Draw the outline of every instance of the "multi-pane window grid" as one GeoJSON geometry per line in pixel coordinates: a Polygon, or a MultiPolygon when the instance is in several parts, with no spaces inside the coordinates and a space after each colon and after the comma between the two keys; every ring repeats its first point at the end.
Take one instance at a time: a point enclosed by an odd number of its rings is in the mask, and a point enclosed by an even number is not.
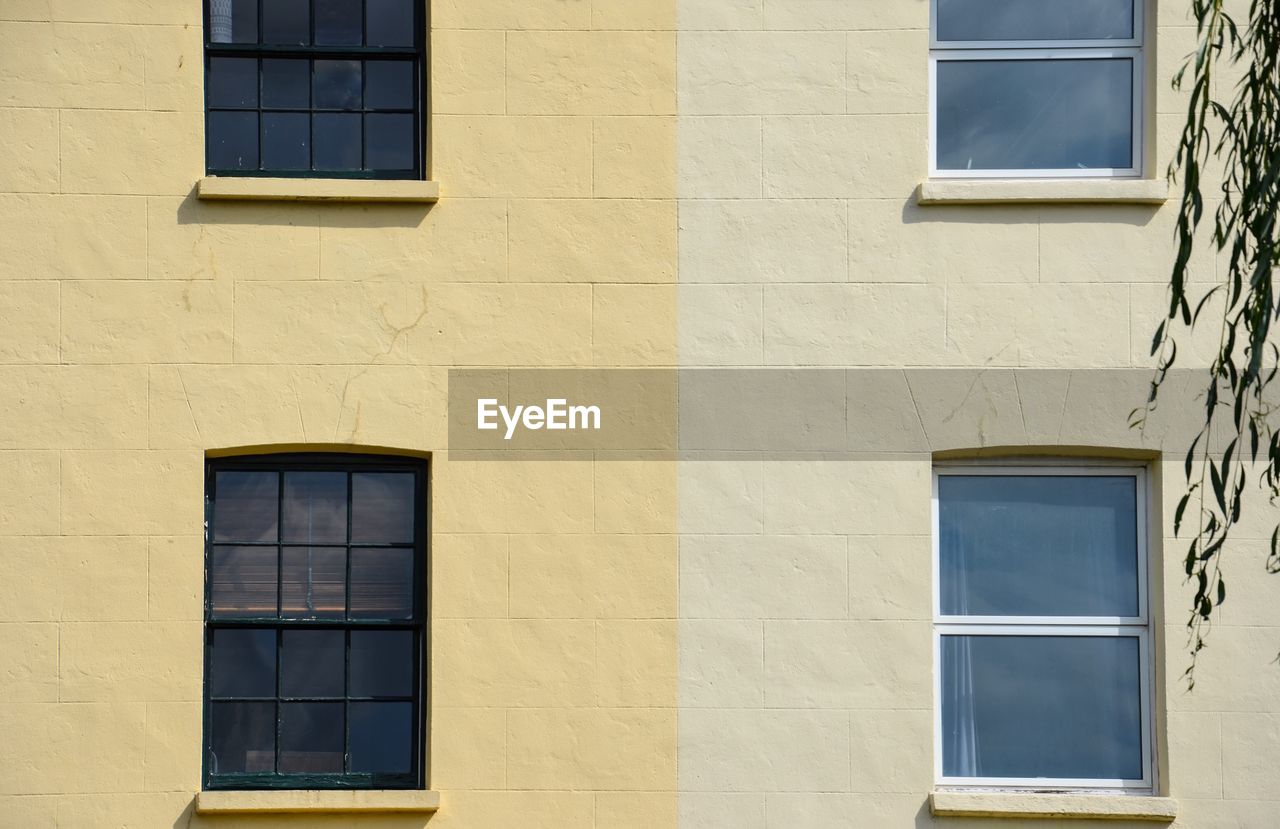
{"type": "Polygon", "coordinates": [[[368,459],[326,461],[309,458],[292,462],[245,460],[210,463],[206,563],[206,788],[414,788],[421,785],[424,620],[425,472],[417,464],[368,459]]]}
{"type": "MultiPolygon", "coordinates": [[[[1154,778],[1151,721],[1151,652],[1149,622],[1149,570],[1146,473],[1140,468],[1106,465],[1065,465],[1049,467],[1013,464],[983,467],[959,463],[934,469],[934,548],[935,776],[940,786],[1052,789],[1104,789],[1151,792],[1154,778]],[[1015,586],[1027,573],[1006,575],[1021,566],[1012,558],[993,569],[1007,580],[977,588],[1006,605],[1000,613],[979,600],[978,607],[954,600],[958,592],[975,593],[974,584],[946,562],[942,483],[948,478],[1005,480],[1022,497],[1033,481],[1109,481],[1132,488],[1132,527],[1119,534],[1131,537],[1132,557],[1122,555],[1113,571],[1102,560],[1081,561],[1081,549],[1060,557],[1046,571],[1015,586]],[[981,693],[973,672],[979,645],[986,654],[996,653],[996,672],[1005,671],[998,690],[1026,700],[1026,687],[1018,694],[1014,677],[1025,677],[1051,688],[1071,659],[1081,660],[1093,674],[1093,695],[1118,709],[1136,710],[1132,731],[1119,736],[1129,753],[1135,751],[1134,773],[1109,778],[1093,773],[1069,776],[1041,774],[1025,769],[999,776],[978,770],[949,768],[957,753],[956,722],[947,723],[946,710],[958,691],[972,699],[981,693]],[[1082,574],[1074,585],[1051,576],[1056,572],[1082,574]]],[[[1069,731],[1076,711],[1062,710],[1044,714],[1045,698],[1037,698],[1029,706],[1069,731]]],[[[1060,740],[1031,748],[1025,754],[1034,755],[1036,748],[1058,759],[1068,750],[1060,740]]],[[[1014,742],[1031,746],[1041,736],[1014,728],[1014,742]]],[[[964,735],[960,742],[982,739],[981,728],[964,735]]],[[[991,560],[968,575],[993,573],[991,560]]],[[[1004,533],[1008,517],[993,524],[993,532],[1004,533]]],[[[1085,719],[1096,725],[1095,709],[1085,712],[1085,719]]],[[[998,717],[1018,715],[1004,710],[998,717]]]]}
{"type": "Polygon", "coordinates": [[[210,175],[416,179],[422,176],[425,24],[421,0],[206,0],[206,157],[210,175]]]}
{"type": "Polygon", "coordinates": [[[1074,0],[1070,3],[1050,4],[1034,0],[931,0],[930,101],[930,176],[949,178],[1083,178],[1135,178],[1144,174],[1144,60],[1145,0],[1074,0]]]}

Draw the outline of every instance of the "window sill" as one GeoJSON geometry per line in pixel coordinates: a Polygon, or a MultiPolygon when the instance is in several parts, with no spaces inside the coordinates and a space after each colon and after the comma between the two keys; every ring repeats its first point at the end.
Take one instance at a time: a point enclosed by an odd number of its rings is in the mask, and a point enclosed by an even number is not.
{"type": "Polygon", "coordinates": [[[931,812],[936,816],[1017,818],[1088,819],[1172,822],[1177,815],[1177,800],[1165,797],[1097,794],[1093,793],[1070,794],[1025,792],[970,792],[936,791],[930,795],[931,812]]]}
{"type": "Polygon", "coordinates": [[[928,179],[921,184],[917,192],[917,203],[924,205],[1036,203],[1099,203],[1162,204],[1169,199],[1169,185],[1165,179],[942,179],[928,179]]]}
{"type": "Polygon", "coordinates": [[[200,791],[196,798],[195,811],[200,814],[273,814],[296,813],[430,813],[437,811],[440,805],[440,792],[428,790],[280,790],[242,791],[200,791]]]}
{"type": "Polygon", "coordinates": [[[197,186],[197,197],[203,200],[241,200],[410,203],[433,203],[439,199],[439,183],[434,181],[356,179],[295,178],[269,178],[230,176],[211,176],[200,179],[197,186]]]}

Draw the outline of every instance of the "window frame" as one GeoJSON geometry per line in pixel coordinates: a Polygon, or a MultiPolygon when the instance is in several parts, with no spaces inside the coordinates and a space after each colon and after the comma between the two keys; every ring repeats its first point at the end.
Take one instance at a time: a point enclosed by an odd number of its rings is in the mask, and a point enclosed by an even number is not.
{"type": "Polygon", "coordinates": [[[933,470],[931,499],[933,595],[934,755],[935,785],[940,789],[967,791],[976,790],[1058,790],[1072,792],[1100,791],[1114,794],[1153,795],[1157,778],[1153,679],[1155,670],[1150,604],[1150,586],[1154,576],[1150,540],[1153,535],[1151,497],[1147,467],[1123,463],[1048,461],[1030,462],[981,463],[965,462],[936,463],[933,470]],[[943,722],[942,637],[948,635],[1104,637],[1138,639],[1139,655],[1140,742],[1142,753],[1142,779],[949,777],[943,773],[943,722]],[[943,476],[1101,476],[1134,478],[1136,491],[1138,615],[1130,617],[1074,616],[972,616],[944,615],[941,610],[942,587],[939,482],[943,476]]]}
{"type": "MultiPolygon", "coordinates": [[[[426,0],[413,0],[415,41],[413,46],[313,45],[212,42],[211,8],[212,0],[202,0],[203,46],[204,155],[206,176],[225,177],[416,181],[426,180],[427,172],[429,75],[428,16],[426,0]],[[335,110],[315,109],[314,102],[305,109],[271,109],[262,107],[262,59],[354,60],[397,59],[414,59],[418,69],[413,74],[414,83],[413,126],[414,145],[412,170],[277,170],[262,167],[261,118],[264,112],[310,115],[310,150],[314,164],[314,115],[319,114],[343,114],[335,110]],[[216,108],[217,112],[252,112],[258,114],[259,146],[259,167],[251,170],[215,168],[211,164],[210,103],[209,99],[211,62],[213,58],[252,58],[259,61],[258,72],[259,93],[257,107],[240,109],[216,108]]],[[[366,140],[364,117],[371,111],[363,109],[348,111],[361,116],[361,154],[364,159],[366,140]]],[[[315,35],[314,0],[308,0],[311,13],[310,22],[311,41],[315,35]]],[[[263,0],[257,0],[259,39],[262,31],[263,0]]],[[[399,110],[385,110],[386,114],[405,114],[399,110]]],[[[367,82],[362,72],[362,90],[367,82]]],[[[367,24],[362,16],[362,27],[367,24]]],[[[314,96],[314,87],[308,94],[314,96]]]]}
{"type": "Polygon", "coordinates": [[[928,127],[929,141],[928,176],[937,179],[1135,179],[1144,177],[1146,166],[1145,154],[1147,126],[1146,109],[1146,15],[1145,0],[1134,0],[1134,37],[1125,40],[1113,39],[990,41],[945,41],[938,38],[938,0],[930,0],[929,56],[928,61],[928,127]],[[1132,61],[1131,166],[1126,168],[1018,168],[967,170],[940,169],[937,164],[938,132],[937,68],[940,61],[1114,59],[1128,58],[1132,61]]]}
{"type": "MultiPolygon", "coordinates": [[[[205,459],[204,576],[202,630],[203,665],[202,688],[202,790],[420,790],[425,788],[428,753],[430,610],[429,509],[429,469],[427,460],[403,456],[333,453],[293,453],[239,456],[205,459]],[[337,618],[287,619],[279,613],[273,617],[212,617],[213,520],[216,497],[214,475],[227,471],[278,472],[282,489],[286,472],[304,471],[379,472],[410,473],[414,474],[413,613],[411,619],[337,618]],[[215,701],[210,695],[212,630],[267,629],[274,631],[277,686],[275,764],[279,763],[281,716],[279,700],[281,645],[284,633],[297,630],[340,630],[344,632],[344,678],[349,675],[351,655],[350,633],[363,630],[408,630],[414,633],[411,750],[412,766],[408,774],[239,772],[215,775],[212,771],[212,712],[215,701]]],[[[350,694],[344,690],[344,752],[350,749],[350,694]]],[[[348,488],[347,578],[349,588],[351,547],[375,546],[350,542],[350,492],[348,488]]],[[[277,569],[285,545],[278,535],[276,543],[258,542],[248,546],[277,547],[277,569]]],[[[283,500],[277,503],[277,525],[282,528],[283,500]]],[[[284,584],[277,577],[277,608],[283,594],[284,584]]],[[[240,542],[228,542],[227,546],[247,546],[240,542]]]]}

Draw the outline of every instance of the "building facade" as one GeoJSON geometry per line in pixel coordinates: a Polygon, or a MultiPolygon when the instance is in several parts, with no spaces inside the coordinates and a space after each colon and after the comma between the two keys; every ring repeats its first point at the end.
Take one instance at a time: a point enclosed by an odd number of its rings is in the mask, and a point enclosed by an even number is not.
{"type": "MultiPolygon", "coordinates": [[[[1168,82],[1196,38],[1180,2],[1097,0],[1081,22],[1025,0],[414,0],[377,2],[0,0],[0,316],[0,827],[386,827],[574,829],[1084,826],[1267,827],[1280,821],[1280,674],[1272,663],[1280,627],[1262,565],[1275,511],[1262,500],[1231,549],[1232,592],[1186,691],[1188,593],[1172,517],[1184,481],[1176,429],[1129,429],[1164,300],[1175,208],[1162,181],[1186,105],[1168,82]],[[639,416],[670,438],[657,453],[581,451],[544,457],[458,451],[464,381],[496,374],[509,392],[524,369],[602,370],[591,377],[668,378],[681,392],[639,416]],[[1041,99],[1104,107],[1032,111],[1039,133],[982,141],[982,89],[1042,83],[1000,98],[1013,124],[1041,99]],[[326,665],[323,638],[335,643],[337,691],[297,666],[326,665]],[[402,651],[360,650],[384,635],[413,643],[402,651]],[[753,414],[734,420],[715,407],[734,395],[753,414]]],[[[1194,264],[1207,283],[1220,265],[1203,251],[1194,264]]]]}

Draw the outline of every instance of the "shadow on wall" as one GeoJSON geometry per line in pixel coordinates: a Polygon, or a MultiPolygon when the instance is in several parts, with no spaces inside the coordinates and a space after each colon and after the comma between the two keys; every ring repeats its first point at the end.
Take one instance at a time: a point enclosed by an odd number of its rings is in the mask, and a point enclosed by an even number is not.
{"type": "Polygon", "coordinates": [[[351,829],[354,825],[366,829],[423,829],[432,825],[434,815],[355,814],[233,815],[223,814],[202,816],[196,813],[193,798],[172,824],[173,829],[351,829]]]}
{"type": "MultiPolygon", "coordinates": [[[[936,817],[932,815],[927,798],[917,813],[914,825],[915,829],[1103,829],[1150,829],[1154,826],[1165,826],[1142,821],[1069,819],[1057,820],[1037,818],[1033,819],[1018,819],[979,817],[969,818],[949,816],[945,817],[936,817]]],[[[849,827],[864,825],[857,822],[850,822],[849,827]]]]}

